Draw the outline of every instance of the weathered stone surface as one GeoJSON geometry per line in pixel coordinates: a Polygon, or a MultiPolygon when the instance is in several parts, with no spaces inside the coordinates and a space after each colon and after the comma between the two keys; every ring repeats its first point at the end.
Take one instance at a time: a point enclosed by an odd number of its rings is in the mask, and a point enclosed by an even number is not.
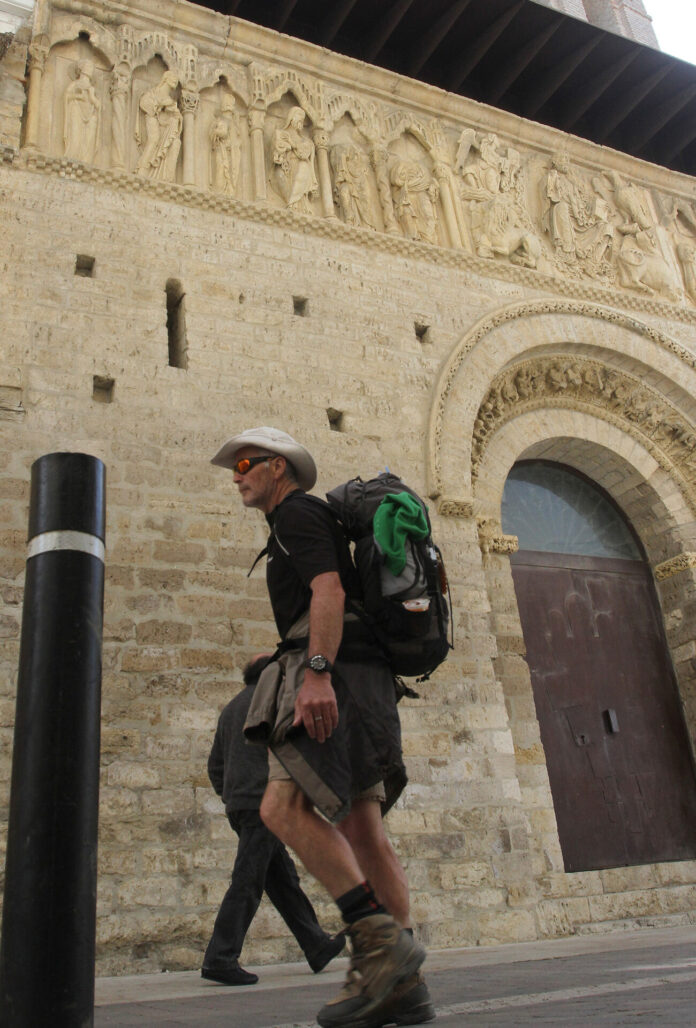
{"type": "MultiPolygon", "coordinates": [[[[108,465],[108,505],[99,866],[98,969],[102,974],[197,967],[234,859],[237,843],[204,771],[218,712],[240,688],[246,659],[277,644],[262,570],[246,575],[267,534],[263,517],[242,509],[231,477],[208,463],[225,437],[250,424],[273,423],[302,438],[318,460],[318,493],[358,473],[366,477],[387,464],[430,498],[430,514],[446,559],[454,608],[455,651],[414,699],[400,704],[410,787],[386,820],[390,837],[408,869],[418,930],[430,946],[488,944],[588,931],[695,911],[693,861],[565,874],[510,565],[514,544],[500,526],[501,492],[512,462],[532,456],[567,463],[602,485],[627,513],[658,576],[667,635],[690,733],[695,736],[696,474],[689,451],[696,386],[696,221],[691,180],[461,99],[239,22],[230,52],[228,17],[180,3],[89,2],[89,34],[82,0],[45,1],[46,31],[30,56],[29,108],[7,77],[27,63],[29,36],[0,62],[0,216],[3,223],[0,399],[0,807],[6,816],[24,574],[29,467],[37,455],[59,448],[94,453],[108,465]],[[163,122],[148,141],[141,101],[155,90],[164,102],[177,160],[165,156],[163,122]],[[166,286],[173,279],[181,285],[186,332],[177,364],[166,286]],[[526,400],[517,387],[561,361],[562,397],[544,380],[526,400]],[[590,366],[617,384],[607,397],[573,382],[590,366]],[[304,188],[319,167],[317,122],[328,135],[330,151],[316,190],[304,188]],[[622,208],[632,198],[650,223],[641,236],[622,208]],[[592,258],[581,237],[586,228],[612,244],[592,258]],[[263,117],[259,154],[250,137],[248,113],[263,117]],[[671,435],[658,445],[648,420],[659,414],[671,435]],[[300,138],[311,157],[281,159],[300,138]],[[121,106],[122,71],[130,104],[121,106]]],[[[245,945],[243,960],[297,959],[297,946],[266,902],[245,945]]],[[[302,875],[323,923],[338,928],[337,914],[323,889],[302,875]]]]}

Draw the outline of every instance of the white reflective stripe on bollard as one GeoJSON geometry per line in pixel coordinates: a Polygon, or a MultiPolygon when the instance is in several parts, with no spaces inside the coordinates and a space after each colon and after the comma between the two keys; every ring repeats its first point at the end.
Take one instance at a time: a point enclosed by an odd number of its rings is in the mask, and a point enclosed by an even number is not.
{"type": "Polygon", "coordinates": [[[51,531],[39,534],[29,541],[27,559],[43,553],[55,551],[80,551],[96,557],[104,563],[105,557],[105,546],[101,539],[93,535],[77,531],[63,530],[65,531],[51,531]]]}

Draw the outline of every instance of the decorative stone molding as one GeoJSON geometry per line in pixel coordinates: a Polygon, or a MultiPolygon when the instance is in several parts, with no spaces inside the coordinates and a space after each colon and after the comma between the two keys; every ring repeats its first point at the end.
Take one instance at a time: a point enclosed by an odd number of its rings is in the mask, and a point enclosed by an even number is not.
{"type": "Polygon", "coordinates": [[[465,500],[445,499],[441,499],[438,504],[437,510],[438,514],[444,517],[465,519],[469,519],[473,517],[473,502],[465,500]]]}
{"type": "Polygon", "coordinates": [[[682,346],[666,335],[624,312],[575,300],[548,298],[543,300],[511,305],[481,319],[461,341],[454,350],[443,369],[436,387],[434,400],[431,410],[429,430],[429,457],[428,464],[431,476],[429,495],[438,496],[443,492],[444,486],[442,475],[442,454],[444,417],[457,374],[466,358],[476,345],[494,330],[506,324],[548,314],[559,315],[575,315],[601,321],[627,329],[649,339],[658,346],[673,354],[690,367],[696,369],[696,357],[693,352],[682,346]]]}
{"type": "Polygon", "coordinates": [[[502,555],[509,555],[518,551],[519,547],[518,537],[514,535],[507,535],[502,532],[502,527],[497,519],[481,516],[476,517],[480,550],[485,554],[494,553],[502,555]]]}
{"type": "Polygon", "coordinates": [[[654,571],[655,576],[658,581],[664,581],[684,571],[691,569],[696,568],[696,553],[692,552],[685,552],[655,566],[654,571]]]}
{"type": "Polygon", "coordinates": [[[532,410],[562,407],[584,411],[618,426],[638,441],[681,486],[692,507],[696,509],[696,428],[671,404],[655,390],[643,384],[639,378],[596,361],[572,355],[556,355],[550,357],[518,362],[495,378],[480,408],[474,425],[472,451],[472,477],[476,479],[487,441],[501,426],[517,416],[532,410]]]}
{"type": "MultiPolygon", "coordinates": [[[[179,23],[173,2],[170,16],[144,3],[121,7],[96,0],[45,0],[31,46],[29,102],[24,133],[26,145],[51,157],[79,158],[103,171],[118,170],[217,193],[208,171],[215,90],[223,86],[237,97],[250,121],[251,145],[244,149],[236,199],[304,213],[323,234],[323,219],[456,253],[454,262],[467,253],[486,261],[486,274],[539,286],[546,275],[554,280],[554,290],[611,302],[618,288],[636,309],[692,311],[696,303],[696,202],[558,150],[552,133],[546,150],[519,148],[519,139],[396,102],[387,90],[373,95],[333,80],[308,47],[307,70],[295,65],[282,66],[276,53],[265,56],[260,46],[250,58],[227,44],[232,20],[221,19],[219,40],[213,30],[217,16],[195,16],[179,23]],[[93,88],[101,119],[84,145],[64,149],[52,107],[41,106],[65,81],[65,62],[92,59],[98,66],[93,88]],[[184,131],[178,131],[173,118],[160,128],[168,137],[165,154],[157,146],[146,162],[130,141],[143,130],[140,104],[166,73],[177,76],[184,131]],[[304,158],[285,149],[287,168],[274,163],[274,134],[293,105],[307,117],[302,129],[295,129],[295,148],[313,147],[304,158]],[[362,168],[360,197],[346,161],[331,161],[334,148],[352,148],[354,169],[362,168]],[[206,17],[206,31],[193,32],[197,17],[206,17]],[[299,182],[292,160],[300,160],[299,182]]],[[[466,100],[461,101],[462,118],[481,116],[466,100]]],[[[448,263],[448,256],[430,255],[431,260],[448,263]]]]}

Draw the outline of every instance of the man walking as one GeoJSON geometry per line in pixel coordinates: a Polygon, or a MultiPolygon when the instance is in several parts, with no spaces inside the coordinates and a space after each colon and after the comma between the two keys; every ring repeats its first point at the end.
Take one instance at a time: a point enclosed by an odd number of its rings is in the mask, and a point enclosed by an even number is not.
{"type": "Polygon", "coordinates": [[[266,427],[247,430],[227,441],[212,461],[232,470],[244,507],[262,510],[270,527],[267,554],[267,583],[273,612],[282,641],[278,658],[263,671],[247,719],[246,734],[269,739],[269,779],[260,810],[265,824],[298,854],[308,871],[326,887],[341,911],[352,946],[351,968],[342,992],[319,1011],[318,1022],[324,1028],[374,1028],[391,1023],[410,1024],[431,1020],[435,1014],[419,970],[426,953],[410,932],[408,887],[405,874],[383,828],[382,816],[405,786],[394,681],[386,661],[360,620],[345,614],[345,595],[356,596],[354,574],[346,539],[326,505],[307,494],[316,482],[316,466],[309,452],[285,432],[266,427]]]}
{"type": "Polygon", "coordinates": [[[230,986],[254,984],[259,977],[239,966],[239,958],[246,934],[265,892],[296,938],[312,970],[317,974],[344,948],[345,940],[342,934],[333,938],[321,929],[312,906],[301,887],[295,866],[282,843],[264,825],[259,814],[259,808],[266,785],[268,769],[267,757],[261,747],[247,743],[243,735],[243,727],[259,674],[269,661],[262,656],[249,663],[243,671],[245,688],[225,706],[220,716],[208,762],[208,774],[216,793],[222,797],[229,822],[240,839],[230,885],[222,901],[205,955],[201,972],[202,977],[230,986]]]}

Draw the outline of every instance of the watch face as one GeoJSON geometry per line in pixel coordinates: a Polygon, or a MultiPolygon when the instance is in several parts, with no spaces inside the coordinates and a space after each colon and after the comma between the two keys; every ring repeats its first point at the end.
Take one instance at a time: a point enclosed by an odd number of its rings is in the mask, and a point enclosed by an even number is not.
{"type": "Polygon", "coordinates": [[[316,655],[308,659],[308,665],[314,672],[322,672],[328,670],[330,666],[329,661],[324,656],[316,655]]]}

